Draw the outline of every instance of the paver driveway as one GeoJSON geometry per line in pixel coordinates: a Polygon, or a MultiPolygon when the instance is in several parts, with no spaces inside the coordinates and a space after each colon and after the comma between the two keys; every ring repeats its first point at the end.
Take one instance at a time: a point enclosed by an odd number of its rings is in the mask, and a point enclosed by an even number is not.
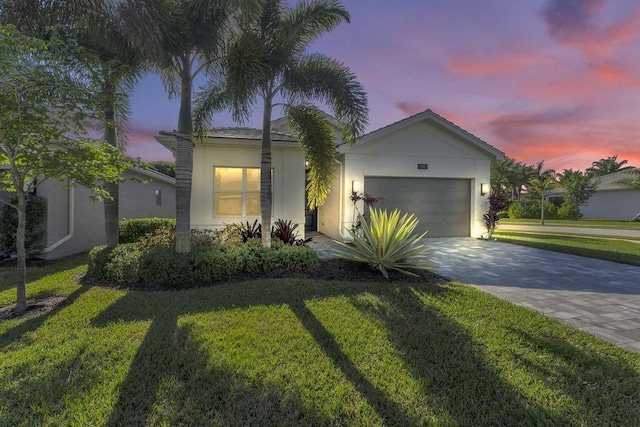
{"type": "Polygon", "coordinates": [[[468,238],[433,238],[424,240],[430,249],[429,256],[436,264],[436,273],[453,280],[473,285],[483,290],[521,305],[540,311],[581,329],[586,330],[625,348],[640,352],[640,267],[632,266],[493,241],[468,238]]]}

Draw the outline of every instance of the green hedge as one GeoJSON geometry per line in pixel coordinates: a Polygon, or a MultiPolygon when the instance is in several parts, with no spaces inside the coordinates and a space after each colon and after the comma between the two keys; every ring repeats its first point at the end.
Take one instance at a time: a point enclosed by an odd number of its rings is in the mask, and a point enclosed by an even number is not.
{"type": "Polygon", "coordinates": [[[303,272],[316,268],[319,264],[316,251],[308,247],[283,245],[279,242],[273,242],[271,248],[264,248],[259,239],[253,239],[243,244],[223,244],[210,247],[197,247],[187,254],[179,254],[169,247],[156,247],[144,250],[140,244],[122,244],[112,249],[101,246],[94,248],[89,255],[88,277],[94,280],[105,281],[112,284],[148,288],[178,288],[213,284],[242,276],[276,271],[303,272]]]}
{"type": "MultiPolygon", "coordinates": [[[[26,200],[26,213],[25,248],[28,256],[34,256],[40,254],[43,247],[42,245],[45,234],[45,229],[44,225],[46,214],[46,200],[36,195],[27,195],[26,200]]],[[[16,254],[16,237],[18,222],[18,210],[8,204],[0,203],[0,252],[6,256],[16,254]]],[[[14,197],[8,201],[13,205],[17,205],[17,197],[14,197]]]]}
{"type": "Polygon", "coordinates": [[[126,219],[119,222],[119,242],[122,244],[137,242],[139,239],[148,234],[153,234],[162,229],[175,229],[176,220],[172,218],[137,218],[135,219],[126,219]]]}

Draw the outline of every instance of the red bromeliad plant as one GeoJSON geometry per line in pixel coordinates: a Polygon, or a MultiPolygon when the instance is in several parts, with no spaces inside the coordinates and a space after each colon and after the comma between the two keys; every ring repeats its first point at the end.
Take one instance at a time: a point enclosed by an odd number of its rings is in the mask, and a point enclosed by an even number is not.
{"type": "Polygon", "coordinates": [[[500,214],[503,212],[507,205],[506,201],[501,197],[495,194],[491,194],[488,199],[489,207],[488,211],[484,214],[483,218],[485,227],[487,230],[487,238],[491,238],[498,224],[500,218],[500,214]]]}

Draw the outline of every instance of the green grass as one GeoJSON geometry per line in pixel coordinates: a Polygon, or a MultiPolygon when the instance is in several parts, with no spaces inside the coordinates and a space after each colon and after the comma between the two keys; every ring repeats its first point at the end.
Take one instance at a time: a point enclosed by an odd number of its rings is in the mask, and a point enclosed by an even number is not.
{"type": "MultiPolygon", "coordinates": [[[[612,220],[585,219],[581,220],[545,220],[545,226],[577,227],[588,228],[618,229],[627,230],[640,230],[640,222],[634,222],[622,220],[612,220]]],[[[540,225],[540,219],[516,219],[504,218],[500,220],[500,224],[511,225],[540,225]]]]}
{"type": "MultiPolygon", "coordinates": [[[[84,270],[83,259],[70,259],[55,268],[30,270],[29,295],[69,294],[71,303],[39,319],[0,321],[0,425],[420,425],[636,425],[640,411],[640,354],[629,352],[541,315],[461,284],[350,283],[292,279],[252,281],[184,291],[145,292],[119,290],[78,285],[72,278],[84,270]]],[[[0,289],[0,301],[7,303],[14,299],[14,290],[5,284],[0,289]]]]}
{"type": "Polygon", "coordinates": [[[504,230],[498,230],[493,234],[493,238],[511,243],[548,250],[599,259],[634,265],[640,265],[640,241],[631,241],[627,238],[578,235],[512,231],[504,230]]]}

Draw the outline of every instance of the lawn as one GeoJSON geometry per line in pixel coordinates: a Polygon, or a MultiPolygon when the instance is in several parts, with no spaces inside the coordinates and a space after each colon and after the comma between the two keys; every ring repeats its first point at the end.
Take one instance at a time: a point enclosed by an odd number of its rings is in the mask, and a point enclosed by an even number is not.
{"type": "Polygon", "coordinates": [[[492,236],[499,240],[521,245],[576,255],[634,265],[640,265],[640,240],[615,237],[592,236],[516,231],[502,230],[498,229],[492,236]]]}
{"type": "MultiPolygon", "coordinates": [[[[29,296],[69,295],[68,304],[40,318],[0,321],[0,425],[435,425],[637,425],[640,411],[640,354],[629,352],[552,319],[458,283],[412,284],[389,282],[356,283],[302,279],[257,280],[182,291],[145,292],[120,290],[78,284],[74,279],[86,269],[83,258],[73,258],[51,267],[30,269],[29,296]]],[[[0,306],[13,302],[12,271],[0,270],[0,306]]]]}
{"type": "MultiPolygon", "coordinates": [[[[634,222],[622,220],[611,220],[585,219],[574,221],[576,220],[551,220],[545,219],[545,226],[577,227],[588,228],[618,229],[629,230],[640,230],[640,222],[634,222]]],[[[500,220],[500,224],[511,225],[540,225],[540,219],[516,219],[504,218],[500,220]]]]}

